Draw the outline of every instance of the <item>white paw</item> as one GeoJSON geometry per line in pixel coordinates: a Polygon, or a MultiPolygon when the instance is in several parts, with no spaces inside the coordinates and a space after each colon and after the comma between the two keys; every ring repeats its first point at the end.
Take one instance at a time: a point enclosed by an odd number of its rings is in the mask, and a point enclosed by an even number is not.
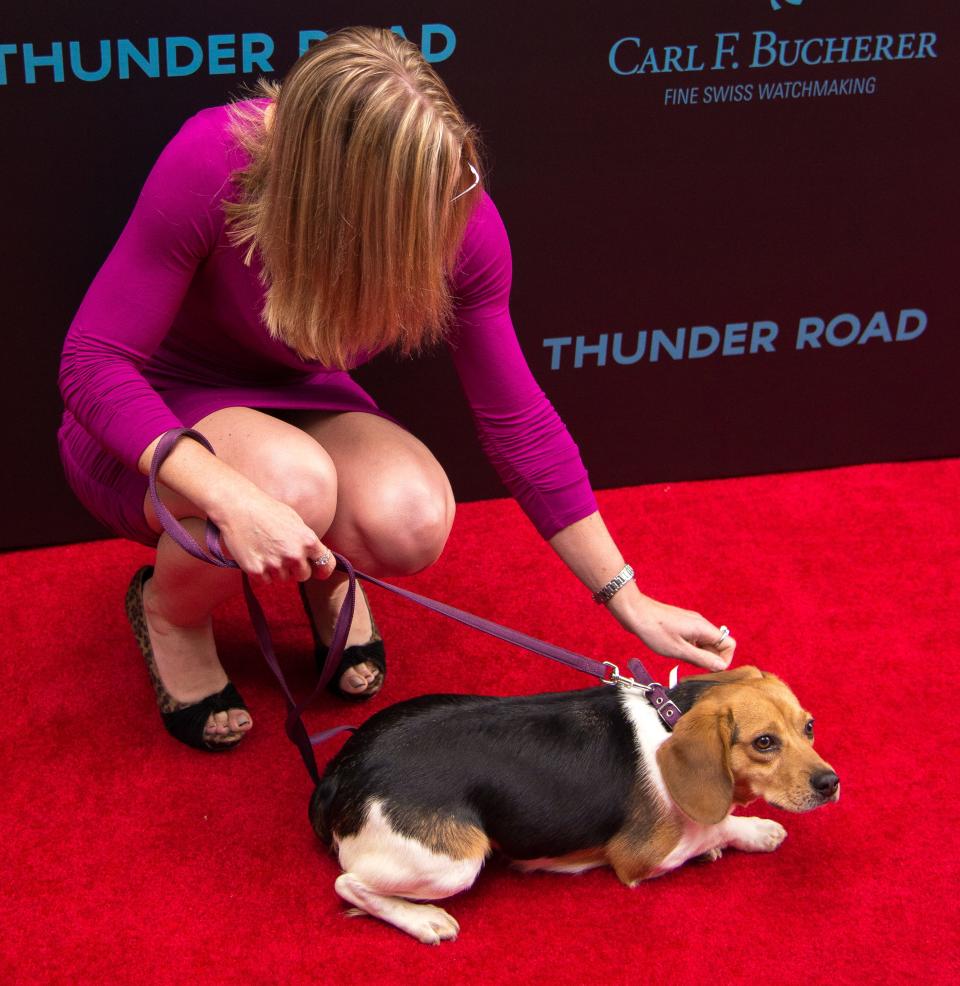
{"type": "Polygon", "coordinates": [[[742,851],[761,852],[771,852],[777,849],[783,842],[787,835],[785,828],[776,821],[752,817],[748,818],[735,817],[729,820],[734,823],[731,840],[729,844],[742,851]]]}
{"type": "Polygon", "coordinates": [[[416,906],[417,910],[416,918],[405,929],[423,943],[436,945],[445,940],[456,940],[460,927],[458,923],[450,914],[435,905],[421,904],[416,906]]]}
{"type": "Polygon", "coordinates": [[[720,859],[723,855],[723,851],[721,847],[716,847],[705,852],[702,857],[705,862],[714,862],[720,859]]]}

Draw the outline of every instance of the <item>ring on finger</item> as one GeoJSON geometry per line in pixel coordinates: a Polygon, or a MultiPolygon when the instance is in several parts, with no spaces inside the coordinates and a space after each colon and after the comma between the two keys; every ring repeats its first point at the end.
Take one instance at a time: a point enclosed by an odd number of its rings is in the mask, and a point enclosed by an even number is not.
{"type": "Polygon", "coordinates": [[[332,554],[330,550],[326,550],[320,557],[315,559],[311,558],[310,563],[317,567],[325,567],[329,561],[332,554]]]}
{"type": "Polygon", "coordinates": [[[720,630],[720,635],[716,642],[713,645],[714,648],[718,648],[722,646],[724,642],[730,634],[729,628],[725,625],[721,625],[720,630]]]}

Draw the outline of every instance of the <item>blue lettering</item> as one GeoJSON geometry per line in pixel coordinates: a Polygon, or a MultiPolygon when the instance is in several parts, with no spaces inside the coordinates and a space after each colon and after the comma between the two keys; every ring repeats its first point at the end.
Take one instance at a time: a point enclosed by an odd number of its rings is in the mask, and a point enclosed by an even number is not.
{"type": "Polygon", "coordinates": [[[649,71],[655,74],[660,72],[661,70],[657,63],[655,50],[651,47],[647,51],[642,60],[638,69],[641,74],[649,71]]]}
{"type": "Polygon", "coordinates": [[[688,355],[691,359],[708,357],[716,351],[720,344],[720,334],[713,326],[694,326],[691,331],[688,355]],[[700,340],[704,340],[703,345],[700,340]]]}
{"type": "Polygon", "coordinates": [[[843,347],[854,342],[860,331],[860,321],[854,314],[844,313],[833,318],[826,327],[826,337],[831,346],[843,347]],[[849,326],[848,334],[841,334],[838,330],[845,325],[849,326]]]}
{"type": "Polygon", "coordinates": [[[738,41],[740,36],[739,32],[720,32],[716,34],[717,43],[715,60],[712,67],[715,71],[724,69],[723,60],[726,55],[731,55],[735,54],[735,49],[733,45],[728,45],[726,39],[731,38],[738,41]]]}
{"type": "Polygon", "coordinates": [[[744,354],[746,341],[747,323],[730,323],[725,326],[722,356],[739,355],[744,354]]]}
{"type": "Polygon", "coordinates": [[[898,60],[907,59],[914,57],[913,50],[913,44],[915,39],[915,35],[905,33],[900,35],[900,43],[898,48],[897,57],[898,60]]]}
{"type": "Polygon", "coordinates": [[[232,74],[236,72],[236,67],[233,60],[235,56],[235,35],[208,35],[209,71],[210,75],[225,74],[232,74]],[[225,63],[224,59],[231,59],[225,63]]]}
{"type": "Polygon", "coordinates": [[[323,40],[329,36],[328,33],[320,30],[301,30],[299,33],[299,54],[301,55],[309,48],[312,43],[323,40]]]}
{"type": "Polygon", "coordinates": [[[627,43],[631,43],[640,49],[641,42],[639,37],[625,37],[620,39],[611,47],[608,60],[611,69],[618,75],[632,75],[638,73],[639,67],[635,64],[630,70],[623,70],[619,68],[616,60],[618,51],[621,45],[627,43]]]}
{"type": "Polygon", "coordinates": [[[557,337],[543,340],[543,346],[552,349],[550,370],[558,370],[560,366],[562,348],[572,343],[572,337],[557,337]]]}
{"type": "Polygon", "coordinates": [[[826,38],[827,48],[823,61],[826,64],[831,64],[835,62],[844,63],[848,61],[847,54],[851,37],[845,37],[841,38],[826,38]]]}
{"type": "Polygon", "coordinates": [[[598,343],[591,345],[585,345],[585,336],[580,336],[576,337],[575,345],[574,368],[582,368],[585,355],[597,355],[597,366],[603,366],[606,364],[607,352],[607,334],[600,334],[598,343]]]}
{"type": "Polygon", "coordinates": [[[924,332],[927,326],[927,316],[924,311],[916,309],[905,309],[900,312],[896,334],[897,341],[908,341],[916,338],[924,332]],[[916,325],[909,329],[908,324],[911,319],[916,320],[916,325]]]}
{"type": "Polygon", "coordinates": [[[255,65],[259,71],[272,72],[273,68],[269,60],[274,51],[274,41],[270,35],[257,32],[242,35],[242,70],[245,75],[252,72],[255,65]]]}
{"type": "Polygon", "coordinates": [[[431,24],[423,24],[421,32],[421,49],[424,59],[431,64],[444,61],[453,55],[456,45],[456,37],[452,29],[444,24],[435,23],[431,24]],[[441,38],[444,43],[444,47],[434,50],[432,41],[435,37],[441,38]]]}
{"type": "Polygon", "coordinates": [[[758,31],[754,33],[754,47],[753,58],[750,64],[749,68],[764,68],[768,67],[776,62],[776,52],[774,46],[776,39],[776,33],[769,31],[758,31]],[[760,62],[761,53],[765,53],[768,56],[766,61],[760,62]]]}
{"type": "Polygon", "coordinates": [[[863,61],[867,61],[871,59],[870,48],[874,36],[868,35],[866,36],[856,36],[854,40],[854,49],[852,61],[856,62],[863,61]]]}
{"type": "Polygon", "coordinates": [[[762,349],[768,352],[775,352],[774,343],[780,331],[777,323],[770,321],[758,321],[753,323],[750,346],[751,355],[762,349]]]}
{"type": "Polygon", "coordinates": [[[196,72],[203,60],[203,51],[200,45],[192,38],[184,36],[174,36],[166,38],[165,48],[166,52],[167,72],[168,77],[180,77],[190,75],[196,72]],[[177,64],[177,51],[184,48],[189,54],[190,60],[183,65],[177,64]]]}
{"type": "Polygon", "coordinates": [[[0,44],[0,85],[6,85],[8,81],[6,66],[6,56],[16,54],[17,50],[17,46],[12,44],[0,44]]]}
{"type": "Polygon", "coordinates": [[[133,60],[148,78],[158,78],[160,74],[160,64],[159,41],[158,37],[150,37],[148,41],[148,53],[146,57],[134,46],[131,40],[125,38],[117,40],[117,51],[118,73],[120,79],[130,79],[130,64],[133,60]]]}
{"type": "Polygon", "coordinates": [[[822,59],[822,54],[811,58],[810,51],[811,46],[818,46],[821,50],[823,45],[823,40],[819,38],[814,38],[806,41],[803,45],[801,51],[801,59],[805,65],[815,65],[820,63],[822,59]]]}
{"type": "Polygon", "coordinates": [[[671,340],[665,331],[657,329],[653,333],[650,350],[650,362],[658,362],[661,348],[673,359],[683,359],[683,347],[686,333],[686,329],[681,327],[677,331],[675,339],[671,340]]]}
{"type": "Polygon", "coordinates": [[[612,354],[615,362],[621,365],[630,365],[635,363],[643,358],[646,348],[647,331],[642,330],[637,333],[637,344],[633,353],[628,356],[623,353],[622,348],[623,333],[614,333],[613,340],[612,354]]]}
{"type": "Polygon", "coordinates": [[[796,343],[796,349],[800,350],[804,348],[808,345],[812,348],[821,348],[821,344],[818,338],[822,335],[825,326],[823,320],[815,317],[800,318],[796,343]]]}
{"type": "Polygon", "coordinates": [[[101,80],[109,73],[112,66],[112,60],[110,44],[109,40],[101,40],[99,45],[100,49],[100,65],[96,71],[88,71],[83,68],[80,52],[80,44],[76,41],[70,41],[69,48],[71,69],[75,77],[82,81],[93,82],[101,80]]]}
{"type": "Polygon", "coordinates": [[[919,48],[916,56],[917,58],[930,57],[936,58],[937,55],[933,48],[933,44],[937,42],[937,34],[930,32],[920,32],[919,48]]]}
{"type": "Polygon", "coordinates": [[[863,333],[858,340],[858,345],[864,344],[872,338],[881,338],[886,342],[893,342],[888,322],[884,312],[879,310],[871,319],[863,333]]]}
{"type": "Polygon", "coordinates": [[[26,84],[36,84],[36,67],[53,67],[54,82],[62,83],[64,79],[63,47],[61,42],[52,42],[50,55],[36,55],[33,43],[25,43],[23,47],[24,71],[26,84]]]}

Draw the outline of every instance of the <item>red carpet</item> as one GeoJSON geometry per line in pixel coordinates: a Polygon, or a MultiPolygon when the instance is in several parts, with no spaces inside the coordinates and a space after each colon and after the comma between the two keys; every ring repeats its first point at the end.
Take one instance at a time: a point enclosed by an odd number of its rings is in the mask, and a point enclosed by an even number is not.
{"type": "MultiPolygon", "coordinates": [[[[369,918],[346,919],[332,885],[338,870],[307,824],[308,776],[282,730],[283,703],[257,652],[240,599],[221,613],[218,631],[224,663],[252,707],[256,730],[237,752],[218,758],[178,746],[160,727],[146,673],[123,616],[122,599],[130,575],[151,553],[117,541],[9,554],[1,558],[2,606],[3,892],[0,919],[0,979],[5,983],[334,983],[387,982],[838,983],[956,982],[957,768],[958,460],[618,490],[600,494],[605,515],[648,593],[729,624],[739,642],[738,663],[755,663],[784,677],[817,719],[818,748],[843,778],[841,802],[800,817],[754,806],[786,824],[790,838],[772,855],[727,854],[716,864],[690,866],[629,892],[605,869],[578,876],[521,875],[494,859],[473,889],[448,905],[463,927],[458,941],[430,949],[369,918]]],[[[641,650],[587,596],[508,501],[463,505],[443,562],[405,585],[598,658],[622,659],[641,650]]],[[[309,716],[311,729],[361,719],[383,704],[428,691],[516,693],[588,686],[589,680],[374,590],[370,593],[393,660],[384,696],[362,708],[327,700],[309,716]]],[[[292,588],[278,586],[263,594],[280,655],[301,693],[309,684],[308,633],[292,588]]],[[[650,658],[651,671],[666,675],[669,662],[650,658]]]]}

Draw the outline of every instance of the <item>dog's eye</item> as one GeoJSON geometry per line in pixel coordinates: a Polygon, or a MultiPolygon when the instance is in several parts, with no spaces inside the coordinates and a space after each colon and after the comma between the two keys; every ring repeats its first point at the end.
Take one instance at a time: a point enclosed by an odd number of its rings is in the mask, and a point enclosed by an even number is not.
{"type": "Polygon", "coordinates": [[[811,718],[806,724],[804,728],[805,736],[812,739],[814,734],[814,722],[811,718]]]}
{"type": "Polygon", "coordinates": [[[776,738],[768,734],[763,734],[755,739],[752,744],[755,749],[760,752],[769,752],[775,748],[777,744],[776,738]]]}

